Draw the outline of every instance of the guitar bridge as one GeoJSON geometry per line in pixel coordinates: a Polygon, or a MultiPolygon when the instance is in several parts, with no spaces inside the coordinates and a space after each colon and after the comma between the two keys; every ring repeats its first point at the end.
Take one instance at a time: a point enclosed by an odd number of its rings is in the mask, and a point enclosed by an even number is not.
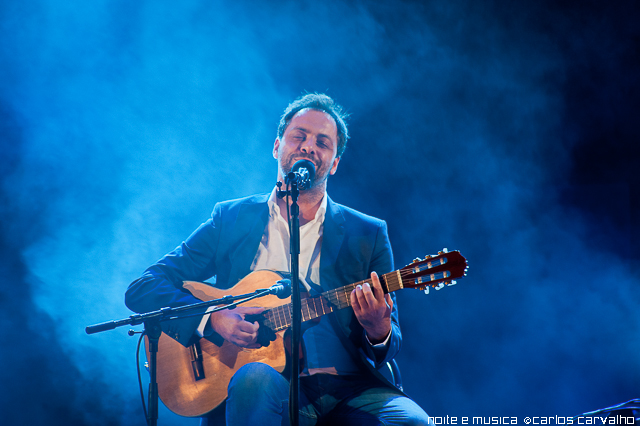
{"type": "Polygon", "coordinates": [[[202,352],[201,346],[199,342],[197,342],[192,345],[189,348],[192,369],[195,381],[203,380],[205,377],[202,352]]]}

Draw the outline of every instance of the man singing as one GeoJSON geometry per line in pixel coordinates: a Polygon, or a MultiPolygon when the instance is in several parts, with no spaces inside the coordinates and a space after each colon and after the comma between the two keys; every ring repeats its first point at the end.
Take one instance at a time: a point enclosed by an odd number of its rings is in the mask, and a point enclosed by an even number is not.
{"type": "MultiPolygon", "coordinates": [[[[299,419],[301,425],[330,424],[372,425],[431,424],[428,415],[414,402],[384,379],[376,370],[396,355],[402,345],[395,296],[383,293],[377,273],[393,271],[393,258],[385,222],[333,202],[326,193],[328,177],[336,173],[348,139],[348,133],[342,108],[324,94],[308,94],[291,103],[285,110],[279,124],[272,155],[278,162],[278,181],[282,183],[296,161],[305,158],[314,164],[317,173],[310,188],[301,192],[298,200],[300,215],[300,282],[310,294],[317,294],[370,278],[373,284],[358,286],[349,295],[352,307],[322,316],[319,323],[304,333],[304,368],[300,376],[300,404],[299,419]]],[[[146,312],[167,306],[175,307],[200,301],[182,288],[183,281],[204,281],[216,276],[216,287],[229,288],[251,272],[258,270],[289,271],[290,262],[287,211],[288,198],[279,198],[275,187],[270,193],[219,203],[215,206],[211,218],[201,225],[187,240],[148,269],[126,291],[126,305],[135,312],[146,312]]],[[[240,368],[229,382],[226,406],[227,425],[288,425],[289,384],[287,378],[268,365],[254,362],[240,368]]],[[[260,313],[262,308],[237,308],[173,322],[162,330],[185,346],[202,336],[215,342],[227,341],[244,348],[258,348],[259,322],[245,321],[245,315],[260,313]]]]}

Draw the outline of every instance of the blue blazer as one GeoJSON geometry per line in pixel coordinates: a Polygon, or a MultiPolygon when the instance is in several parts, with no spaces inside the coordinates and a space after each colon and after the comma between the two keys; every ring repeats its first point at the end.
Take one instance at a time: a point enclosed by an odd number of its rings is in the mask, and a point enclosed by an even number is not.
{"type": "MultiPolygon", "coordinates": [[[[262,194],[216,204],[211,217],[179,246],[145,271],[142,276],[130,285],[125,296],[125,303],[133,311],[143,313],[169,306],[173,307],[200,302],[182,287],[182,281],[205,281],[215,277],[215,287],[230,288],[251,272],[250,268],[269,220],[268,201],[269,194],[262,194]]],[[[324,222],[320,266],[321,285],[325,291],[369,278],[372,270],[381,274],[393,271],[393,257],[385,222],[336,203],[329,198],[324,222]]],[[[357,362],[362,362],[376,377],[383,378],[375,370],[395,356],[400,349],[401,339],[395,295],[391,295],[395,302],[391,317],[392,331],[387,351],[373,350],[366,341],[364,332],[351,308],[346,308],[329,315],[331,324],[345,347],[357,362]]],[[[200,317],[162,323],[164,332],[186,346],[197,336],[195,331],[200,321],[200,317]]]]}

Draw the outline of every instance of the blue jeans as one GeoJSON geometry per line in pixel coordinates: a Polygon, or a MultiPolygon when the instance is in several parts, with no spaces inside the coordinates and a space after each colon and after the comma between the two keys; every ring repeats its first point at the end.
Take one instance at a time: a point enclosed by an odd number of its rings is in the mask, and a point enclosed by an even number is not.
{"type": "MultiPolygon", "coordinates": [[[[412,400],[393,387],[381,385],[376,379],[357,376],[338,376],[323,374],[300,378],[299,422],[301,426],[310,426],[318,424],[343,425],[433,425],[428,415],[412,400]]],[[[228,388],[228,398],[226,402],[226,420],[228,425],[270,425],[279,426],[289,425],[288,401],[289,397],[289,383],[282,375],[266,364],[258,363],[250,363],[239,369],[233,377],[228,388]]]]}

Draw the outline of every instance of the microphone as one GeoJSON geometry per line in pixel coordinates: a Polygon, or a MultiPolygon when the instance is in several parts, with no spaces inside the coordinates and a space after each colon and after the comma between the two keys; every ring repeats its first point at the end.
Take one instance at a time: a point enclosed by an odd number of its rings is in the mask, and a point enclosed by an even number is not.
{"type": "Polygon", "coordinates": [[[316,172],[314,164],[310,161],[306,159],[302,159],[295,162],[291,170],[286,177],[286,183],[296,183],[299,190],[309,189],[312,184],[315,177],[315,172],[316,172]]]}
{"type": "Polygon", "coordinates": [[[283,279],[278,281],[268,289],[270,294],[275,295],[280,299],[285,299],[291,296],[291,281],[288,279],[283,279]]]}

